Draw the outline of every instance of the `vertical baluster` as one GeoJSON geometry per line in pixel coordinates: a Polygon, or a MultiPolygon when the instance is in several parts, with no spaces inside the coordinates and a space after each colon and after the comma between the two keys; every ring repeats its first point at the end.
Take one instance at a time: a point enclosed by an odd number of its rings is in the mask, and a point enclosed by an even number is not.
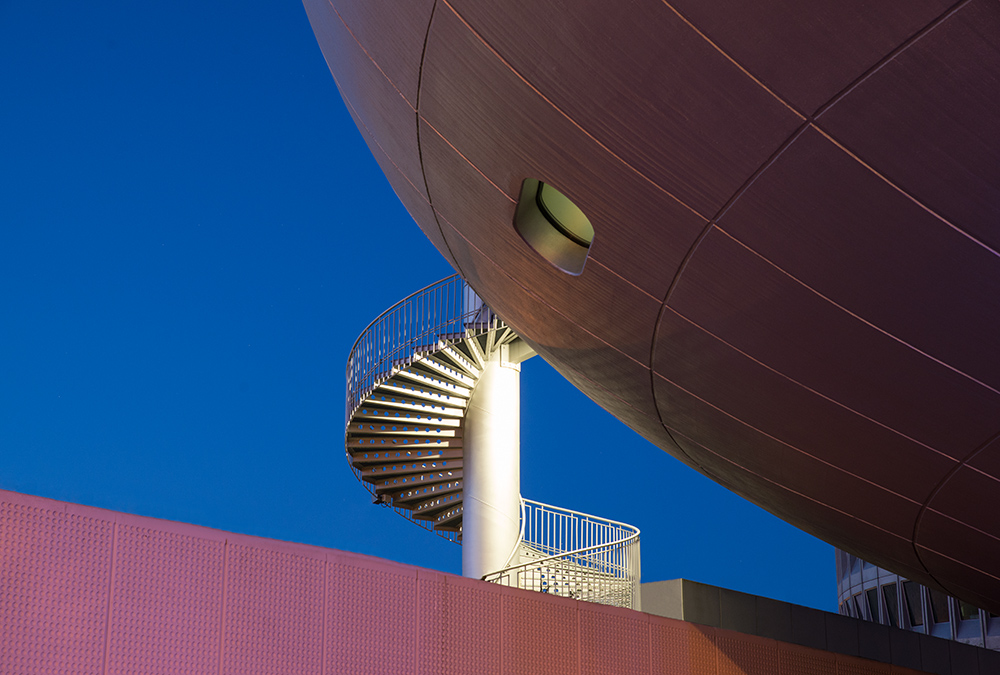
{"type": "Polygon", "coordinates": [[[546,533],[545,532],[545,520],[547,517],[545,510],[540,508],[538,514],[539,523],[538,542],[540,547],[544,546],[545,542],[546,533]]]}
{"type": "Polygon", "coordinates": [[[561,547],[561,534],[562,516],[558,512],[553,515],[554,524],[553,539],[553,544],[554,552],[558,552],[561,547]]]}
{"type": "Polygon", "coordinates": [[[578,519],[575,515],[571,515],[569,522],[570,523],[569,530],[569,550],[574,551],[580,548],[577,544],[576,534],[577,522],[578,519]]]}
{"type": "MultiPolygon", "coordinates": [[[[612,573],[618,560],[619,546],[615,546],[611,548],[610,554],[610,558],[608,566],[608,571],[612,573]]],[[[613,541],[613,526],[607,525],[607,532],[608,542],[613,541]]]]}
{"type": "Polygon", "coordinates": [[[546,513],[543,521],[545,529],[543,542],[548,547],[551,528],[550,524],[550,520],[551,514],[546,513]]]}
{"type": "Polygon", "coordinates": [[[541,543],[542,530],[541,515],[541,511],[536,506],[533,517],[535,521],[533,536],[533,543],[537,545],[541,543]]]}

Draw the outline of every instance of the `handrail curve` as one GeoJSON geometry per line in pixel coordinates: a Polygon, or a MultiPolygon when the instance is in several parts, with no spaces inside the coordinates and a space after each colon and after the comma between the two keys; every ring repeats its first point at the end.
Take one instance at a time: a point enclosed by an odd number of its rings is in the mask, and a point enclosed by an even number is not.
{"type": "Polygon", "coordinates": [[[638,609],[640,571],[639,556],[640,529],[628,524],[521,498],[522,520],[519,539],[503,569],[483,576],[483,580],[595,602],[638,609]],[[512,560],[527,553],[542,553],[542,557],[511,565],[512,560]],[[595,537],[601,541],[590,543],[595,537]]]}
{"type": "Polygon", "coordinates": [[[452,342],[469,337],[474,337],[506,325],[482,300],[470,285],[456,274],[420,289],[388,308],[368,325],[355,341],[348,358],[346,373],[347,385],[345,428],[348,426],[352,415],[369,395],[396,370],[408,366],[425,354],[436,349],[440,342],[452,342]]]}

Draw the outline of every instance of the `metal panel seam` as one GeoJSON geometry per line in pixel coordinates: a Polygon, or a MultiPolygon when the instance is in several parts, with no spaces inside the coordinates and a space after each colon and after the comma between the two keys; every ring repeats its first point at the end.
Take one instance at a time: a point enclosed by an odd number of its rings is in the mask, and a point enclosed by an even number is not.
{"type": "Polygon", "coordinates": [[[995,256],[1000,257],[1000,252],[991,247],[971,234],[965,231],[905,190],[876,169],[838,140],[830,133],[813,123],[812,126],[821,134],[850,157],[881,180],[911,201],[917,206],[939,220],[959,234],[967,238],[995,256]]]}
{"type": "Polygon", "coordinates": [[[370,54],[354,33],[333,4],[332,1],[328,0],[328,4],[354,40],[376,68],[404,100],[411,109],[415,109],[403,93],[370,54]]]}
{"type": "Polygon", "coordinates": [[[219,652],[218,669],[218,675],[222,675],[224,655],[225,623],[225,618],[227,597],[229,552],[229,540],[227,537],[224,542],[223,570],[222,589],[222,596],[220,606],[219,652]]]}
{"type": "Polygon", "coordinates": [[[576,621],[577,647],[577,671],[578,675],[583,675],[582,658],[582,637],[581,614],[581,604],[578,600],[575,605],[576,621]]]}
{"type": "Polygon", "coordinates": [[[688,441],[702,448],[719,459],[740,469],[758,478],[764,483],[768,483],[779,489],[838,513],[846,517],[864,524],[880,531],[887,535],[908,542],[912,541],[903,536],[888,530],[864,519],[804,493],[797,491],[768,478],[741,465],[728,457],[723,455],[700,443],[694,439],[677,432],[688,441]]]}
{"type": "Polygon", "coordinates": [[[712,47],[769,94],[804,121],[809,119],[807,115],[800,111],[770,88],[764,84],[762,80],[753,74],[730,54],[723,49],[716,43],[705,33],[666,0],[661,0],[665,6],[693,30],[712,47]]]}
{"type": "Polygon", "coordinates": [[[441,0],[477,39],[508,69],[544,101],[602,149],[638,176],[652,185],[673,199],[680,205],[700,218],[707,219],[707,217],[661,186],[655,181],[641,172],[626,161],[589,132],[579,123],[557,106],[519,72],[490,45],[468,22],[460,13],[445,0],[441,0]]]}
{"type": "Polygon", "coordinates": [[[422,78],[431,29],[438,2],[434,0],[430,14],[419,64],[418,73],[415,113],[416,137],[418,159],[424,184],[424,191],[426,195],[437,225],[443,242],[448,251],[450,260],[460,274],[465,277],[445,235],[436,211],[433,207],[433,203],[427,183],[426,174],[422,153],[421,134],[420,97],[422,89],[422,78]]]}
{"type": "Polygon", "coordinates": [[[847,85],[844,89],[833,96],[829,101],[818,108],[813,114],[808,116],[809,121],[816,120],[852,91],[922,38],[968,4],[972,0],[961,0],[901,43],[852,82],[847,85]]]}
{"type": "Polygon", "coordinates": [[[550,309],[554,314],[558,314],[580,330],[639,366],[648,369],[647,365],[621,350],[582,326],[571,318],[547,302],[542,298],[515,279],[502,268],[478,247],[470,241],[452,224],[442,215],[441,217],[450,227],[456,233],[464,240],[469,247],[473,249],[513,283],[519,287],[526,293],[534,298],[541,304],[550,309]]]}
{"type": "MultiPolygon", "coordinates": [[[[774,368],[737,347],[681,313],[672,307],[667,307],[673,314],[739,354],[778,376],[811,393],[849,412],[913,443],[921,446],[943,457],[958,463],[960,462],[943,451],[908,435],[874,418],[864,414],[837,400],[817,390],[774,368]]],[[[987,444],[997,437],[993,436],[987,444]]],[[[973,453],[978,452],[978,447],[973,453]]],[[[720,228],[718,228],[722,232],[726,232],[720,228]]]]}
{"type": "Polygon", "coordinates": [[[690,456],[675,439],[663,419],[656,395],[654,365],[659,332],[664,312],[671,295],[700,244],[716,224],[717,220],[722,217],[768,167],[772,165],[780,156],[808,127],[809,123],[805,122],[761,165],[706,224],[700,235],[697,237],[681,262],[665,294],[655,321],[650,343],[650,353],[648,365],[650,376],[650,396],[656,410],[659,423],[675,446],[705,475],[709,475],[702,465],[690,456]]]}
{"type": "Polygon", "coordinates": [[[103,674],[107,675],[110,649],[112,604],[113,600],[114,580],[115,574],[119,525],[117,517],[113,524],[112,546],[108,585],[106,620],[105,627],[105,639],[103,663],[103,674]]]}
{"type": "Polygon", "coordinates": [[[647,650],[649,673],[653,675],[653,661],[652,638],[652,623],[649,616],[646,617],[647,629],[647,650]]]}
{"type": "Polygon", "coordinates": [[[499,674],[505,675],[504,661],[505,645],[506,636],[503,629],[504,625],[505,613],[508,597],[501,593],[499,600],[499,619],[497,628],[499,635],[499,643],[500,647],[498,656],[499,664],[499,674]]]}
{"type": "Polygon", "coordinates": [[[323,578],[323,614],[321,652],[320,675],[324,674],[327,661],[327,642],[329,638],[328,631],[328,606],[329,584],[329,569],[330,563],[328,559],[324,559],[323,578]]]}
{"type": "MultiPolygon", "coordinates": [[[[776,270],[815,295],[858,321],[933,362],[961,376],[995,394],[1000,394],[999,390],[956,367],[911,344],[899,337],[875,324],[807,284],[717,225],[718,231],[776,270]]],[[[994,251],[999,257],[1000,253],[994,251]]]]}
{"type": "Polygon", "coordinates": [[[418,675],[419,671],[421,638],[420,637],[420,594],[421,582],[419,571],[412,577],[412,581],[414,588],[414,601],[412,609],[413,616],[412,625],[413,642],[410,662],[412,667],[410,672],[414,675],[418,675]]]}

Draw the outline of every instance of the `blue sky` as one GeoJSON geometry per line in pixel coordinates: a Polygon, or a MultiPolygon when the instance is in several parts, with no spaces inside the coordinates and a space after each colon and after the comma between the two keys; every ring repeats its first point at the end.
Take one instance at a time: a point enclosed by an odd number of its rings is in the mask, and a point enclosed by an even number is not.
{"type": "MultiPolygon", "coordinates": [[[[355,551],[455,573],[460,572],[460,549],[375,505],[347,467],[342,444],[345,362],[354,338],[384,309],[411,292],[453,273],[399,204],[347,114],[298,2],[0,3],[0,355],[0,488],[245,533],[355,551]]],[[[683,466],[598,408],[538,358],[525,363],[522,376],[522,492],[526,497],[635,524],[642,529],[643,580],[683,577],[831,610],[836,606],[833,548],[787,525],[683,466]]]]}

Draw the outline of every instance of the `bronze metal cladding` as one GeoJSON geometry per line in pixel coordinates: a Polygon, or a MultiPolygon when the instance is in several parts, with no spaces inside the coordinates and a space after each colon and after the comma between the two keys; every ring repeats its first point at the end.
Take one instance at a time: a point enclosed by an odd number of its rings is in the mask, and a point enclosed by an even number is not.
{"type": "Polygon", "coordinates": [[[991,0],[846,0],[821,6],[793,1],[601,0],[412,0],[305,0],[310,20],[349,110],[397,193],[426,235],[487,302],[571,382],[650,440],[703,473],[797,526],[871,561],[1000,614],[1000,422],[1000,5],[991,0]],[[582,274],[569,275],[535,252],[513,228],[516,205],[525,178],[553,184],[585,212],[596,232],[582,274]]]}

